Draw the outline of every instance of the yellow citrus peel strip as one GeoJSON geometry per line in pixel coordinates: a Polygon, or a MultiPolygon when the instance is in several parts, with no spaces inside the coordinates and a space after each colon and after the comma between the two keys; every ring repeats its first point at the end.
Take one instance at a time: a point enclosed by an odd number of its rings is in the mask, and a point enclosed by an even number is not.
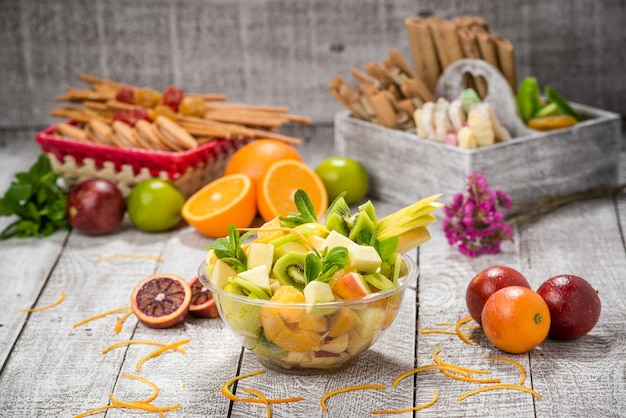
{"type": "Polygon", "coordinates": [[[64,291],[62,291],[60,297],[54,302],[48,305],[36,308],[24,309],[26,308],[17,309],[21,312],[37,312],[49,309],[54,307],[62,303],[65,299],[66,295],[64,291]]]}
{"type": "Polygon", "coordinates": [[[376,384],[364,384],[362,385],[358,385],[346,387],[335,390],[328,392],[321,397],[320,403],[321,407],[324,412],[328,412],[328,409],[326,405],[326,400],[329,398],[338,394],[344,393],[352,391],[371,389],[378,390],[386,390],[386,387],[384,385],[376,384]]]}
{"type": "MultiPolygon", "coordinates": [[[[115,343],[105,348],[102,352],[102,354],[105,354],[113,349],[128,345],[139,344],[152,345],[164,347],[164,346],[168,346],[168,343],[161,342],[157,341],[145,340],[126,340],[128,341],[123,341],[115,343]]],[[[179,347],[176,347],[176,351],[180,352],[181,354],[185,354],[185,350],[179,347]]]]}
{"type": "MultiPolygon", "coordinates": [[[[478,326],[473,325],[465,323],[461,324],[461,328],[465,328],[480,332],[482,329],[478,326]]],[[[436,322],[435,325],[444,326],[450,326],[455,327],[457,323],[441,321],[440,322],[436,322]]]]}
{"type": "Polygon", "coordinates": [[[143,364],[148,360],[159,355],[160,355],[166,351],[177,348],[181,345],[189,343],[191,339],[186,339],[180,341],[165,345],[140,358],[136,364],[136,370],[139,372],[143,364]]]}
{"type": "Polygon", "coordinates": [[[476,383],[501,383],[501,378],[483,379],[478,379],[471,377],[471,373],[478,374],[490,374],[490,370],[485,370],[473,369],[449,363],[443,361],[440,352],[440,346],[439,344],[433,352],[433,360],[436,364],[458,368],[459,368],[459,372],[451,372],[447,370],[441,370],[441,373],[448,377],[458,380],[476,383]]]}
{"type": "MultiPolygon", "coordinates": [[[[265,369],[246,373],[233,377],[223,384],[221,388],[221,392],[224,396],[233,401],[255,403],[264,403],[262,400],[254,398],[240,398],[235,395],[230,391],[230,387],[234,385],[234,383],[241,379],[247,378],[248,377],[265,373],[265,369]]],[[[271,404],[278,403],[282,403],[295,402],[300,401],[306,399],[301,397],[294,397],[290,398],[267,399],[267,402],[271,404]]]]}
{"type": "Polygon", "coordinates": [[[525,386],[512,384],[497,384],[483,387],[473,390],[466,392],[457,398],[456,402],[459,402],[470,396],[478,393],[487,391],[491,390],[506,389],[524,391],[532,394],[539,399],[542,399],[541,395],[532,389],[525,386]]]}
{"type": "Polygon", "coordinates": [[[130,311],[125,312],[117,321],[114,328],[114,333],[118,334],[118,333],[122,331],[124,322],[129,316],[133,314],[133,310],[128,310],[130,311]]]}
{"type": "Polygon", "coordinates": [[[501,357],[486,357],[486,359],[490,360],[507,362],[512,364],[514,365],[520,370],[521,374],[519,382],[519,385],[523,385],[524,381],[525,381],[526,375],[524,367],[518,362],[514,360],[501,357]]]}
{"type": "Polygon", "coordinates": [[[129,402],[117,400],[112,393],[110,396],[111,404],[89,410],[78,415],[75,415],[74,418],[81,418],[113,408],[122,408],[122,407],[134,409],[145,410],[153,412],[158,412],[162,417],[164,412],[179,408],[181,404],[164,407],[158,407],[149,403],[158,397],[159,392],[158,387],[151,381],[143,377],[129,374],[123,374],[121,376],[140,381],[150,386],[153,390],[153,394],[145,400],[129,402]]]}
{"type": "Polygon", "coordinates": [[[469,314],[468,316],[463,317],[458,320],[455,325],[455,330],[460,339],[464,342],[469,345],[474,345],[461,330],[461,325],[462,325],[472,320],[472,318],[469,314]]]}
{"type": "Polygon", "coordinates": [[[409,370],[397,376],[394,380],[392,385],[395,389],[400,381],[407,377],[420,372],[431,370],[446,370],[463,374],[468,375],[470,374],[461,368],[457,366],[451,366],[435,364],[428,365],[420,366],[419,367],[409,370]]]}
{"type": "Polygon", "coordinates": [[[177,404],[169,406],[163,407],[158,407],[149,403],[142,401],[136,401],[128,402],[119,400],[115,398],[113,394],[111,394],[110,399],[113,405],[117,405],[123,407],[162,413],[163,412],[169,411],[180,408],[182,404],[177,404]]]}
{"type": "Polygon", "coordinates": [[[86,324],[90,322],[104,317],[110,315],[121,312],[125,312],[132,309],[129,305],[128,307],[119,308],[104,312],[81,321],[73,325],[73,328],[76,328],[86,324]]]}
{"type": "Polygon", "coordinates": [[[151,396],[141,402],[143,402],[148,403],[155,399],[158,396],[159,392],[158,387],[154,383],[143,377],[129,374],[122,374],[123,377],[125,377],[143,382],[149,386],[153,389],[153,393],[151,396]]]}
{"type": "Polygon", "coordinates": [[[99,257],[95,260],[99,262],[111,260],[113,259],[130,258],[142,258],[156,261],[160,263],[164,262],[164,261],[161,257],[149,255],[135,254],[118,254],[116,255],[99,257]]]}
{"type": "Polygon", "coordinates": [[[245,388],[241,390],[243,391],[243,392],[251,394],[258,397],[265,405],[267,413],[267,418],[271,418],[271,409],[270,404],[268,400],[265,396],[264,394],[259,391],[252,389],[247,389],[245,388]]]}
{"type": "Polygon", "coordinates": [[[434,396],[432,400],[425,404],[419,405],[418,406],[401,409],[389,410],[376,410],[370,411],[370,414],[396,414],[410,412],[425,409],[435,404],[438,400],[439,395],[436,390],[432,392],[434,396]]]}

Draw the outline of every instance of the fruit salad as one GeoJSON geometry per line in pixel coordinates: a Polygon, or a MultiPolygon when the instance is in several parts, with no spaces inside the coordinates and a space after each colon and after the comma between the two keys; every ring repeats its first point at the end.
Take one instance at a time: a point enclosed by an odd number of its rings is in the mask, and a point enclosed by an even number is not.
{"type": "Polygon", "coordinates": [[[342,369],[352,364],[394,320],[399,309],[405,289],[417,280],[417,267],[410,257],[402,255],[430,239],[427,227],[437,220],[432,212],[444,206],[436,200],[438,195],[431,196],[378,220],[374,205],[369,201],[360,206],[354,215],[341,194],[329,207],[323,224],[318,221],[312,205],[305,192],[299,189],[294,198],[299,212],[273,219],[259,228],[239,230],[231,226],[228,236],[218,239],[208,247],[206,259],[199,270],[199,278],[213,293],[221,316],[235,334],[242,338],[243,345],[255,354],[266,368],[300,374],[325,373],[342,369]]]}

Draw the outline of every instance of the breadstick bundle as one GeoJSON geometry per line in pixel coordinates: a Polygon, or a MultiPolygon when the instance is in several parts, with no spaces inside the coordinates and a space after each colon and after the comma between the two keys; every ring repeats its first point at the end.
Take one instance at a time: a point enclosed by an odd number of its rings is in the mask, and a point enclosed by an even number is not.
{"type": "Polygon", "coordinates": [[[69,119],[75,124],[61,123],[57,125],[57,134],[65,137],[123,148],[140,148],[150,150],[178,152],[193,148],[217,138],[224,139],[248,138],[252,139],[271,138],[298,146],[300,139],[277,133],[278,129],[288,123],[310,124],[311,120],[307,117],[289,114],[289,109],[285,107],[251,105],[226,102],[227,95],[221,93],[189,94],[175,86],[170,86],[162,93],[149,88],[141,88],[81,73],[79,79],[91,85],[88,89],[67,88],[66,93],[57,97],[57,102],[68,102],[73,105],[52,109],[51,116],[69,119]]]}
{"type": "Polygon", "coordinates": [[[418,76],[397,50],[393,49],[388,52],[388,57],[382,63],[372,62],[365,64],[364,71],[354,68],[351,73],[352,77],[357,81],[357,87],[352,86],[340,76],[336,75],[329,84],[330,91],[334,98],[357,118],[379,124],[389,128],[407,130],[415,127],[412,116],[415,110],[427,101],[434,100],[432,90],[428,88],[423,79],[418,76]]]}

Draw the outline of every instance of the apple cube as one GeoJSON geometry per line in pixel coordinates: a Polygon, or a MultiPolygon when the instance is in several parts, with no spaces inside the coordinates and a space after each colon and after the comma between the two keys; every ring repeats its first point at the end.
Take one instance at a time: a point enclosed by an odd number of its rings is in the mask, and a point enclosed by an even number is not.
{"type": "Polygon", "coordinates": [[[373,273],[380,267],[382,260],[375,248],[371,246],[352,244],[347,247],[348,251],[348,267],[365,273],[373,273]]]}
{"type": "Polygon", "coordinates": [[[267,271],[271,271],[273,260],[274,250],[274,246],[270,244],[262,243],[251,243],[248,248],[247,255],[247,268],[251,269],[260,265],[266,265],[267,271]]]}
{"type": "Polygon", "coordinates": [[[363,297],[372,293],[370,288],[361,274],[354,272],[350,272],[340,278],[332,284],[332,289],[341,299],[350,299],[363,297]]]}
{"type": "Polygon", "coordinates": [[[237,275],[236,271],[223,261],[218,258],[213,265],[209,279],[214,286],[218,288],[223,288],[228,283],[228,279],[237,275]]]}
{"type": "Polygon", "coordinates": [[[326,248],[330,249],[341,246],[346,247],[356,244],[349,238],[334,230],[331,230],[324,242],[320,250],[321,252],[326,248]]]}
{"type": "Polygon", "coordinates": [[[337,308],[326,308],[322,309],[313,305],[320,303],[335,302],[335,297],[332,288],[328,283],[315,280],[308,283],[304,289],[303,292],[305,298],[305,302],[312,305],[307,307],[307,313],[310,315],[325,315],[333,313],[337,308]]]}
{"type": "Polygon", "coordinates": [[[271,289],[269,275],[267,268],[265,264],[261,264],[261,265],[245,271],[238,274],[239,277],[252,283],[257,286],[264,291],[267,295],[271,295],[271,289]]]}

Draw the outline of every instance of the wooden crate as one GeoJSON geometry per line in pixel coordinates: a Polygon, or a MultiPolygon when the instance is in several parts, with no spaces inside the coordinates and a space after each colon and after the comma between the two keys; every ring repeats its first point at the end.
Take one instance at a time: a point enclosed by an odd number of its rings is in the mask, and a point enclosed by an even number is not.
{"type": "Polygon", "coordinates": [[[466,178],[469,173],[475,171],[485,174],[491,188],[505,191],[515,200],[523,200],[545,195],[571,192],[603,185],[617,184],[621,131],[621,118],[617,114],[577,104],[572,104],[587,119],[570,128],[544,133],[537,132],[487,147],[470,150],[466,150],[420,138],[413,133],[390,129],[354,118],[347,112],[335,114],[335,150],[338,155],[348,156],[362,162],[370,177],[370,196],[394,203],[409,204],[430,194],[443,193],[442,202],[449,203],[454,195],[465,190],[466,178]]]}

